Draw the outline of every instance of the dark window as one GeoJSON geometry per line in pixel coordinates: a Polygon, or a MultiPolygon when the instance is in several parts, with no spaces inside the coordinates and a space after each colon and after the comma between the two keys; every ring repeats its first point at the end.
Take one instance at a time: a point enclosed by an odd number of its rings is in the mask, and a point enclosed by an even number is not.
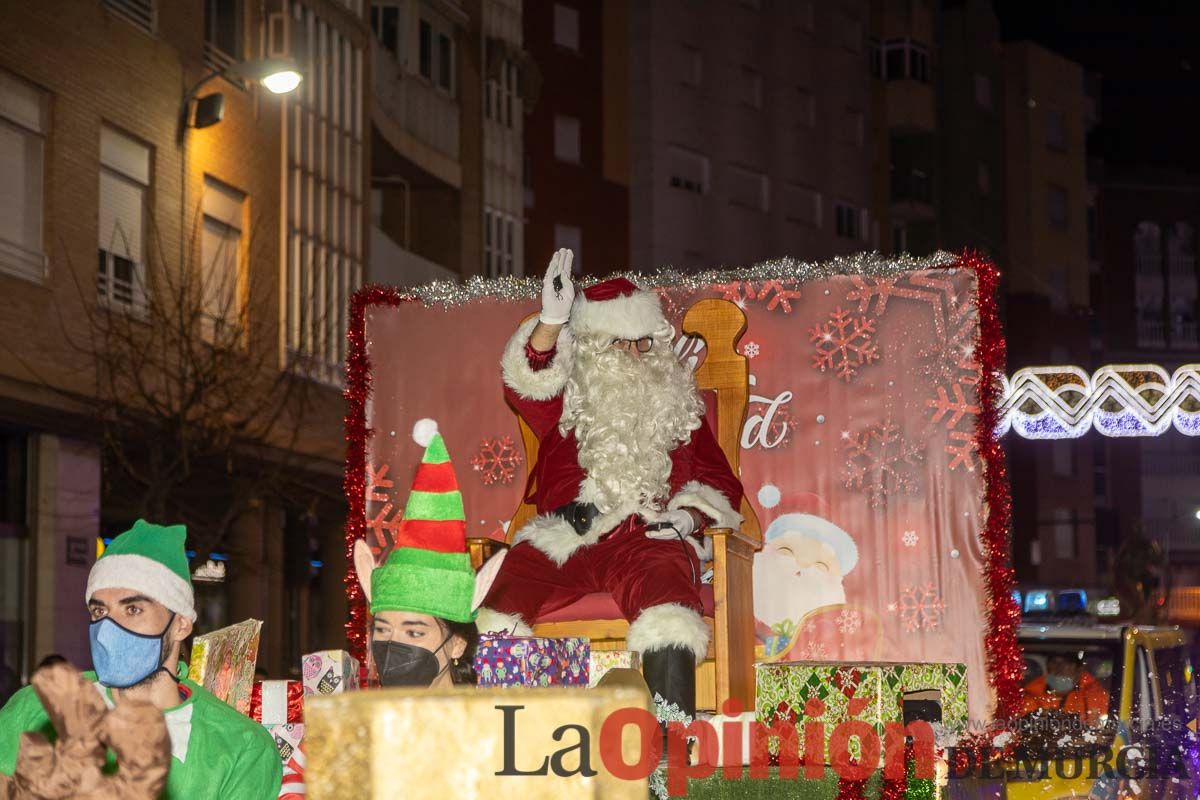
{"type": "Polygon", "coordinates": [[[433,43],[433,33],[430,24],[425,20],[421,20],[419,27],[419,70],[421,75],[429,80],[433,80],[433,57],[432,53],[433,43]]]}
{"type": "Polygon", "coordinates": [[[859,211],[853,207],[839,204],[836,208],[836,233],[840,238],[861,239],[861,216],[859,211]]]}
{"type": "Polygon", "coordinates": [[[371,15],[371,26],[376,37],[383,47],[394,54],[399,54],[399,25],[400,9],[393,5],[373,5],[371,15]]]}
{"type": "Polygon", "coordinates": [[[439,86],[447,91],[451,91],[451,58],[452,52],[450,38],[443,34],[438,34],[440,72],[438,82],[439,86]]]}
{"type": "Polygon", "coordinates": [[[883,58],[881,42],[877,39],[871,39],[868,44],[869,62],[869,70],[872,77],[879,78],[884,78],[883,67],[883,58]]]}
{"type": "Polygon", "coordinates": [[[1068,194],[1066,189],[1055,184],[1049,184],[1047,190],[1047,205],[1048,221],[1051,227],[1060,230],[1066,230],[1069,224],[1068,203],[1068,194]]]}
{"type": "Polygon", "coordinates": [[[242,14],[242,0],[205,0],[205,42],[235,60],[243,59],[242,14]]]}
{"type": "Polygon", "coordinates": [[[886,50],[885,66],[886,70],[885,76],[889,80],[896,80],[903,79],[906,75],[906,50],[904,42],[900,41],[889,41],[886,50]]]}

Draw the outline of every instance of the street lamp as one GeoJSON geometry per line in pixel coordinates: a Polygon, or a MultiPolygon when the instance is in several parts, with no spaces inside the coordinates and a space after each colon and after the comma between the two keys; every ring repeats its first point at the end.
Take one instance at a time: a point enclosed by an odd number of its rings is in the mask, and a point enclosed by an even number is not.
{"type": "Polygon", "coordinates": [[[184,94],[181,105],[177,135],[177,141],[182,144],[188,127],[203,128],[220,122],[223,117],[224,97],[220,92],[201,99],[197,109],[197,118],[189,123],[189,109],[198,92],[211,80],[221,76],[251,81],[256,81],[273,94],[286,94],[296,89],[302,81],[302,76],[293,60],[288,58],[268,58],[236,62],[211,71],[198,81],[184,94]]]}

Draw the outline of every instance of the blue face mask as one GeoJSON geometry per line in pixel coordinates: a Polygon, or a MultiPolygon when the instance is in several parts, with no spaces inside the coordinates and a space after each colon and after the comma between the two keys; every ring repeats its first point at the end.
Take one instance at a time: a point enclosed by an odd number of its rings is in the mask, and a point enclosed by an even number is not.
{"type": "Polygon", "coordinates": [[[165,648],[164,639],[171,627],[174,617],[174,613],[163,632],[157,635],[139,634],[128,629],[106,616],[90,624],[89,633],[91,653],[94,668],[100,683],[111,688],[124,689],[140,683],[162,668],[165,648]]]}
{"type": "Polygon", "coordinates": [[[1075,681],[1072,677],[1068,676],[1050,673],[1046,677],[1047,688],[1051,691],[1057,693],[1065,693],[1069,692],[1075,688],[1075,681]]]}

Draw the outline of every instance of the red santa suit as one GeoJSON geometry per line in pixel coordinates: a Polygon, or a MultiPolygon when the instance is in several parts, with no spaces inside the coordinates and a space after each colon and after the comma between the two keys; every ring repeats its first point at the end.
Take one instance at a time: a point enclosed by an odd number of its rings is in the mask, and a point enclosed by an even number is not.
{"type": "Polygon", "coordinates": [[[540,514],[520,530],[479,615],[480,631],[505,629],[527,634],[529,624],[594,592],[608,592],[630,625],[626,646],[640,652],[672,647],[689,649],[698,662],[706,656],[709,634],[701,616],[701,558],[711,558],[711,548],[700,529],[684,540],[647,538],[646,531],[657,510],[694,509],[703,515],[710,526],[738,528],[742,488],[717,442],[698,402],[688,432],[669,449],[670,475],[657,498],[622,497],[616,507],[604,508],[581,533],[557,512],[572,503],[591,503],[597,494],[589,489],[589,473],[581,464],[576,430],[564,424],[564,391],[571,377],[576,338],[605,342],[604,337],[631,339],[654,336],[654,347],[670,349],[671,328],[663,316],[657,297],[620,278],[597,285],[577,296],[568,327],[562,328],[555,349],[541,354],[528,344],[536,319],[525,322],[510,340],[502,358],[505,397],[539,438],[538,462],[532,470],[530,499],[540,514]]]}

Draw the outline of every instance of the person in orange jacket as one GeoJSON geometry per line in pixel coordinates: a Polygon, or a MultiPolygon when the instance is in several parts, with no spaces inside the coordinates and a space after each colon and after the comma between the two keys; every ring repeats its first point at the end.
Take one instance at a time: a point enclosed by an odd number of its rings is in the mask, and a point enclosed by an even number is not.
{"type": "Polygon", "coordinates": [[[1041,709],[1053,709],[1079,715],[1081,721],[1090,726],[1098,725],[1109,710],[1109,693],[1082,664],[1080,660],[1067,655],[1055,654],[1047,659],[1047,673],[1031,681],[1025,686],[1023,708],[1025,715],[1041,709]]]}

